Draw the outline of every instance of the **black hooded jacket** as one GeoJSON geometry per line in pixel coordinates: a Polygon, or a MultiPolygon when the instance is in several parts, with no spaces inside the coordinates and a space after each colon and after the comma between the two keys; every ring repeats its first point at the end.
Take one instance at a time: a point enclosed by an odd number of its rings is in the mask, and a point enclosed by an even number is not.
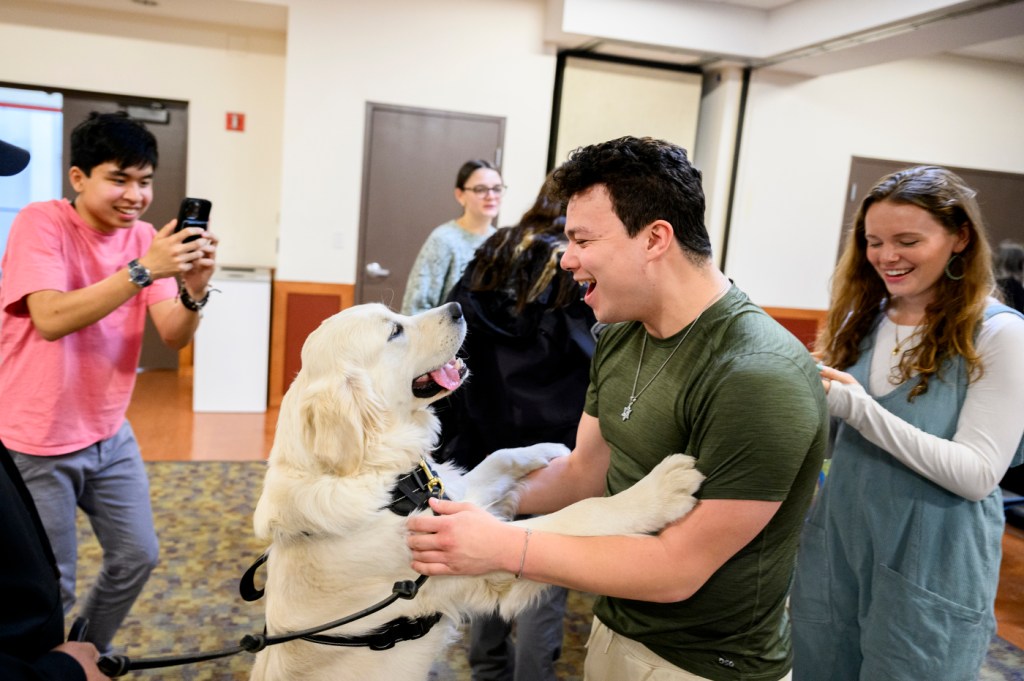
{"type": "Polygon", "coordinates": [[[0,608],[0,676],[4,681],[85,680],[85,671],[71,656],[51,650],[63,642],[64,622],[56,562],[34,504],[8,451],[0,443],[0,546],[5,557],[0,565],[0,592],[3,596],[3,604],[0,608]]]}
{"type": "Polygon", "coordinates": [[[589,366],[595,343],[591,330],[595,322],[592,310],[580,298],[561,308],[549,309],[550,287],[518,314],[512,292],[498,290],[476,291],[469,290],[467,274],[451,291],[447,300],[460,303],[467,322],[467,336],[460,355],[468,365],[471,373],[466,383],[436,408],[442,423],[441,445],[435,455],[438,460],[454,462],[468,469],[473,468],[494,450],[546,442],[561,442],[572,449],[589,382],[589,366]]]}

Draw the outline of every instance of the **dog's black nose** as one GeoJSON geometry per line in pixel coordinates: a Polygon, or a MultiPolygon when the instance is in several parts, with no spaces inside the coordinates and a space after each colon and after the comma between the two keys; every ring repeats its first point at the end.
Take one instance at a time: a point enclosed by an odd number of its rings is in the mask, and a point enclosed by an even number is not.
{"type": "Polygon", "coordinates": [[[463,316],[461,305],[457,302],[451,302],[446,304],[447,311],[453,321],[459,321],[463,316]]]}

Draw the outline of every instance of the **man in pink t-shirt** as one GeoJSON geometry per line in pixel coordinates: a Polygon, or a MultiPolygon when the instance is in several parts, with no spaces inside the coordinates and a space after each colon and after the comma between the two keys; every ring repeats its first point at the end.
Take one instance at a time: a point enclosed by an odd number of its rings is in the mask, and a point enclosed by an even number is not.
{"type": "Polygon", "coordinates": [[[135,380],[147,311],[163,341],[174,350],[185,346],[193,336],[208,295],[218,239],[211,233],[190,227],[174,233],[175,220],[157,230],[140,219],[153,199],[153,178],[158,159],[156,139],[144,126],[123,114],[93,114],[72,131],[69,179],[76,199],[31,203],[13,221],[0,270],[0,392],[5,398],[0,413],[0,440],[9,450],[35,502],[58,562],[65,613],[74,605],[77,555],[75,516],[77,506],[86,511],[104,553],[103,567],[80,612],[90,622],[87,637],[102,652],[109,652],[115,632],[145,584],[158,555],[145,471],[136,441],[125,416],[135,380]],[[184,243],[194,233],[203,238],[184,243]]]}

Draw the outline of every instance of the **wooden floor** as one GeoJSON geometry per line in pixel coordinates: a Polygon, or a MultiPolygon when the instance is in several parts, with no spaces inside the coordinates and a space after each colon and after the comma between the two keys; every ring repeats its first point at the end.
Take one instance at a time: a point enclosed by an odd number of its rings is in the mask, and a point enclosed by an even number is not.
{"type": "Polygon", "coordinates": [[[139,373],[135,390],[127,415],[139,442],[143,458],[148,461],[201,460],[264,460],[268,457],[273,438],[277,415],[276,409],[263,413],[194,413],[192,409],[192,377],[189,369],[180,374],[174,370],[150,370],[139,373]]]}
{"type": "MultiPolygon", "coordinates": [[[[276,409],[263,414],[230,414],[192,413],[192,380],[189,371],[152,370],[140,373],[128,414],[141,448],[143,458],[150,461],[197,460],[264,460],[269,454],[277,418],[276,409]]],[[[1000,586],[996,604],[999,636],[1024,649],[1024,531],[1008,525],[1003,542],[1003,560],[1000,586]]]]}

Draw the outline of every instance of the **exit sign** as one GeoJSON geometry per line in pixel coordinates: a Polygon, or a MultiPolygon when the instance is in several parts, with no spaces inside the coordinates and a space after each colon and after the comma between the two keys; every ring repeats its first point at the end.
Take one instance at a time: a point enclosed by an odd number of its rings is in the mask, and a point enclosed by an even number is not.
{"type": "Polygon", "coordinates": [[[226,115],[226,129],[229,131],[245,131],[245,114],[243,113],[228,112],[226,115]]]}

